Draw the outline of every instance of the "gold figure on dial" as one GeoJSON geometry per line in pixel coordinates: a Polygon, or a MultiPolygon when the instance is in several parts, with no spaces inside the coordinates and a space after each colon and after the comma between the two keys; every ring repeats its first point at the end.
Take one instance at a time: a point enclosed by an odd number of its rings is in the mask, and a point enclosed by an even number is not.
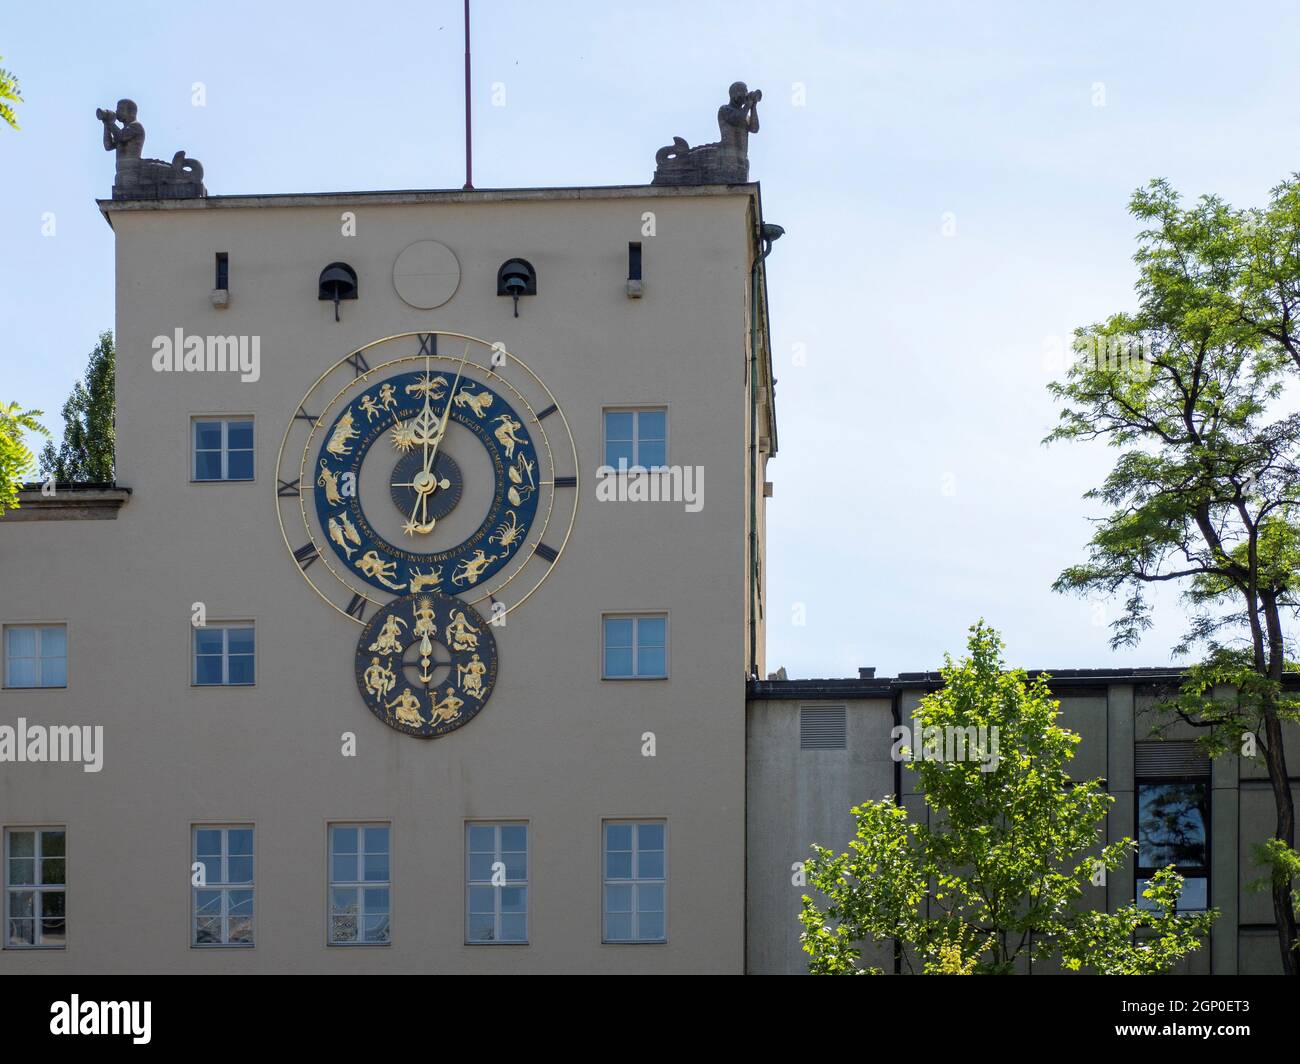
{"type": "Polygon", "coordinates": [[[464,702],[456,696],[454,688],[449,686],[446,690],[444,698],[432,706],[432,717],[430,723],[439,723],[449,721],[457,717],[464,702]]]}
{"type": "Polygon", "coordinates": [[[400,639],[401,629],[407,625],[401,618],[391,614],[386,619],[374,642],[370,644],[369,650],[378,652],[382,654],[391,654],[400,653],[403,648],[400,639]]]}
{"type": "Polygon", "coordinates": [[[382,700],[396,685],[396,676],[386,661],[383,665],[378,657],[374,657],[371,664],[364,673],[364,678],[366,689],[382,700]]]}
{"type": "Polygon", "coordinates": [[[416,727],[423,726],[426,722],[419,712],[420,706],[420,701],[412,692],[410,687],[406,687],[401,694],[391,702],[385,704],[386,708],[395,710],[395,717],[399,722],[416,727]]]}

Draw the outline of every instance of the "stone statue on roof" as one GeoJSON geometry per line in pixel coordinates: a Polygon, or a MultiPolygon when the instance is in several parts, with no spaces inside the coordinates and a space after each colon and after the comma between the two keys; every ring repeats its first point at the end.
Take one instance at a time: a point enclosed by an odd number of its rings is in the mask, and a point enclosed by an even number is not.
{"type": "Polygon", "coordinates": [[[170,162],[141,157],[146,132],[137,118],[137,106],[131,99],[121,99],[114,110],[97,109],[96,116],[103,125],[103,145],[105,150],[116,152],[116,170],[113,192],[113,199],[160,199],[201,197],[207,195],[203,180],[203,167],[197,160],[187,157],[185,151],[178,151],[170,162]]]}
{"type": "Polygon", "coordinates": [[[759,131],[757,105],[762,97],[761,90],[750,91],[745,83],[737,81],[730,86],[728,102],[718,109],[720,141],[691,148],[683,138],[674,137],[673,144],[660,148],[656,155],[656,168],[652,184],[668,185],[738,184],[748,182],[748,135],[759,131]]]}

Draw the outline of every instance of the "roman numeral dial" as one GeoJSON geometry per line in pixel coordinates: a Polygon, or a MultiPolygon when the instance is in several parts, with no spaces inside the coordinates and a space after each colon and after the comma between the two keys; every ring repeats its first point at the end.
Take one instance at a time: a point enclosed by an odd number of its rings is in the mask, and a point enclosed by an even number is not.
{"type": "Polygon", "coordinates": [[[434,593],[482,605],[496,621],[525,602],[560,565],[578,513],[580,469],[568,422],[558,401],[534,370],[499,344],[448,331],[398,334],[346,352],[286,415],[288,423],[277,466],[276,505],[290,556],[311,587],[342,616],[360,624],[393,598],[434,593]]]}

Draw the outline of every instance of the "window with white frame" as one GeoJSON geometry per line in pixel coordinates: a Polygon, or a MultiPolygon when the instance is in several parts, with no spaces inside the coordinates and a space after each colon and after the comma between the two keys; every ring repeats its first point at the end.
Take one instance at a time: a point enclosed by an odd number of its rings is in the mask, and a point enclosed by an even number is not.
{"type": "Polygon", "coordinates": [[[255,680],[255,639],[254,624],[247,622],[234,622],[208,625],[194,629],[192,683],[196,686],[235,685],[252,685],[255,680]]]}
{"type": "Polygon", "coordinates": [[[666,942],[666,826],[664,821],[633,822],[607,821],[603,826],[603,941],[611,943],[628,942],[666,942]]]}
{"type": "Polygon", "coordinates": [[[4,685],[8,688],[67,687],[67,626],[61,625],[13,625],[4,627],[4,685]]]}
{"type": "Polygon", "coordinates": [[[666,408],[608,409],[604,411],[604,460],[606,465],[615,469],[630,469],[634,468],[657,469],[667,466],[666,435],[666,408]]]}
{"type": "Polygon", "coordinates": [[[209,418],[205,417],[192,420],[192,480],[197,481],[252,481],[254,474],[253,422],[251,418],[209,418]]]}
{"type": "Polygon", "coordinates": [[[666,616],[661,615],[608,615],[603,618],[603,679],[662,679],[668,675],[667,668],[666,616]]]}
{"type": "Polygon", "coordinates": [[[250,826],[233,826],[227,827],[193,826],[193,860],[196,866],[192,880],[192,945],[197,946],[227,946],[250,947],[254,944],[254,829],[250,826]]]}
{"type": "Polygon", "coordinates": [[[473,823],[466,826],[467,868],[467,896],[466,941],[471,944],[502,943],[526,943],[528,939],[528,825],[524,823],[473,823]]]}
{"type": "Polygon", "coordinates": [[[5,852],[4,947],[12,949],[60,949],[66,947],[66,833],[63,827],[13,828],[5,830],[5,852]]]}
{"type": "Polygon", "coordinates": [[[390,829],[389,825],[336,824],[329,827],[330,851],[330,911],[329,944],[337,945],[389,944],[390,940],[391,895],[390,886],[390,829]]]}

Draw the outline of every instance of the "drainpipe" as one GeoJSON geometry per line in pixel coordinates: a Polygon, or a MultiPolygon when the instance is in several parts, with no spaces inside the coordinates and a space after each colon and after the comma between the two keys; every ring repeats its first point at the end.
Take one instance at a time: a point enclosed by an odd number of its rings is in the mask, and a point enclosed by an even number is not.
{"type": "Polygon", "coordinates": [[[760,577],[757,528],[758,388],[759,310],[760,293],[759,272],[761,263],[770,255],[774,242],[785,234],[782,226],[760,221],[761,252],[756,255],[751,271],[750,402],[750,445],[749,466],[750,523],[749,546],[751,563],[749,576],[750,586],[750,615],[749,672],[757,678],[757,629],[758,593],[760,577]]]}
{"type": "Polygon", "coordinates": [[[750,593],[749,673],[757,679],[756,659],[757,643],[757,601],[758,597],[757,510],[756,484],[757,474],[757,438],[758,376],[757,354],[759,343],[759,270],[764,254],[755,257],[751,270],[751,279],[750,396],[750,428],[749,483],[750,511],[749,515],[750,593]]]}

